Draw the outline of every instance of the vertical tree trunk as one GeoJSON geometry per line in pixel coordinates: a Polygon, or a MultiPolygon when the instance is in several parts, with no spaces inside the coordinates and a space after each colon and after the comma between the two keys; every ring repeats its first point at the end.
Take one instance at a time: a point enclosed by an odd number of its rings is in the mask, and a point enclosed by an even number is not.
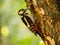
{"type": "Polygon", "coordinates": [[[31,12],[33,15],[31,16],[33,16],[35,21],[39,27],[40,33],[40,35],[45,43],[45,45],[60,45],[60,0],[25,0],[27,4],[28,7],[30,7],[31,12]]]}

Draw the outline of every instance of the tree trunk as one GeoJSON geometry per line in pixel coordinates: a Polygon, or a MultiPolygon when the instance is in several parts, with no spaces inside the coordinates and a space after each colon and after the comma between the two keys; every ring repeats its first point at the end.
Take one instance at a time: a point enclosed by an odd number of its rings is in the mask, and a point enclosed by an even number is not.
{"type": "Polygon", "coordinates": [[[25,0],[27,4],[28,7],[30,7],[31,12],[33,15],[31,16],[33,16],[35,21],[39,27],[40,33],[41,38],[42,38],[45,43],[45,45],[60,45],[60,0],[25,0]]]}

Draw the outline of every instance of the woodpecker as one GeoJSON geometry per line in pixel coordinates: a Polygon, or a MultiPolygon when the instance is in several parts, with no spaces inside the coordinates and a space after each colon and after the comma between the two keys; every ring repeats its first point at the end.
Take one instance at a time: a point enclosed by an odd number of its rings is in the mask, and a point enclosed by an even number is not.
{"type": "Polygon", "coordinates": [[[29,30],[33,32],[35,35],[39,34],[40,35],[38,27],[36,23],[33,23],[32,19],[28,16],[26,15],[30,15],[25,11],[30,10],[28,8],[26,9],[21,9],[18,11],[18,15],[21,16],[21,19],[26,26],[27,26],[29,30]]]}

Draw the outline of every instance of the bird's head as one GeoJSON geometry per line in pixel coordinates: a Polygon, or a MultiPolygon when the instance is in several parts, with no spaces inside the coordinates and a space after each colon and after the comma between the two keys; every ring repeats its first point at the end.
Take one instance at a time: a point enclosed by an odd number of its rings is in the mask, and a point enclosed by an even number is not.
{"type": "Polygon", "coordinates": [[[21,9],[18,11],[18,15],[21,15],[21,17],[24,13],[25,9],[21,9]]]}
{"type": "Polygon", "coordinates": [[[29,7],[26,9],[21,9],[18,11],[18,15],[19,15],[23,16],[26,12],[26,11],[30,9],[29,7]]]}

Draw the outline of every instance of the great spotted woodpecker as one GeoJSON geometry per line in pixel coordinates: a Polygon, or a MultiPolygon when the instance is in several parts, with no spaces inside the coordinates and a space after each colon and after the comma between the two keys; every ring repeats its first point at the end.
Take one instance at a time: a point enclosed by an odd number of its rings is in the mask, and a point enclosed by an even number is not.
{"type": "Polygon", "coordinates": [[[29,15],[26,11],[30,9],[21,9],[18,11],[18,15],[22,17],[21,18],[23,22],[28,28],[30,30],[36,35],[39,34],[40,35],[38,27],[36,23],[33,23],[32,19],[28,16],[26,15],[29,15]]]}

